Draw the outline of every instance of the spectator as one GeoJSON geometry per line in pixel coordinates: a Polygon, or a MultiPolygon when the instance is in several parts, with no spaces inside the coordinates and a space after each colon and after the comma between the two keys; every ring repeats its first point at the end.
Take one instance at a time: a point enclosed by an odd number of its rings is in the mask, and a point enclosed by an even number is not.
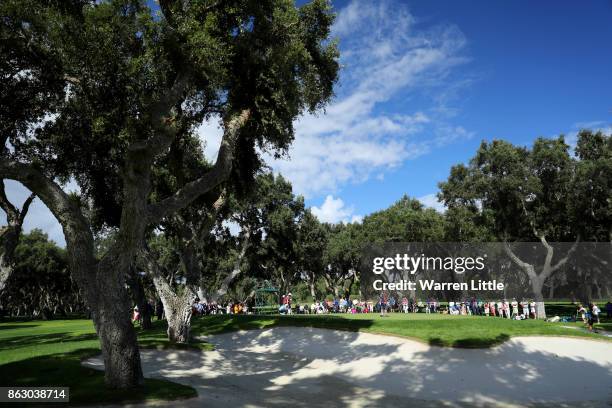
{"type": "Polygon", "coordinates": [[[595,304],[593,304],[592,307],[592,312],[594,320],[595,323],[599,324],[600,322],[599,315],[601,312],[600,308],[595,304]]]}
{"type": "Polygon", "coordinates": [[[132,319],[133,323],[140,322],[140,313],[138,307],[139,306],[135,306],[133,310],[133,314],[132,319]]]}

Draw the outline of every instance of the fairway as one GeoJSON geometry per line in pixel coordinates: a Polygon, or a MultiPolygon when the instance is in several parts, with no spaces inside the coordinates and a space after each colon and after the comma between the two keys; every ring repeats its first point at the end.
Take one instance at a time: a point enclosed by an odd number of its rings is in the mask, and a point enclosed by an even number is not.
{"type": "Polygon", "coordinates": [[[287,325],[323,328],[339,330],[359,331],[404,337],[438,346],[472,348],[488,347],[502,343],[512,337],[521,336],[553,336],[584,337],[609,341],[610,338],[580,330],[572,329],[563,326],[576,325],[569,323],[550,323],[539,320],[512,321],[508,319],[473,316],[455,316],[423,313],[413,314],[391,313],[382,318],[376,314],[345,314],[327,315],[259,316],[244,315],[228,316],[223,315],[209,316],[194,320],[194,334],[206,335],[223,333],[228,331],[265,328],[287,325]]]}

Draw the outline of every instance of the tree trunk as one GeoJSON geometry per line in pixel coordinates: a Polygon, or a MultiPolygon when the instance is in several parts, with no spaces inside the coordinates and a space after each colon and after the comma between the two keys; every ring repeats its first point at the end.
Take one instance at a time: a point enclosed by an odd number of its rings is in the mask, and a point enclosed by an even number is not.
{"type": "Polygon", "coordinates": [[[205,303],[209,303],[209,297],[202,287],[200,286],[198,286],[197,293],[197,295],[200,301],[202,301],[205,303]]]}
{"type": "Polygon", "coordinates": [[[535,302],[536,304],[536,317],[539,319],[546,319],[545,304],[542,292],[543,288],[543,283],[542,279],[532,278],[531,280],[531,284],[535,302]]]}
{"type": "Polygon", "coordinates": [[[192,312],[192,305],[184,302],[180,302],[176,304],[176,308],[169,313],[167,313],[168,329],[167,333],[170,341],[176,343],[188,343],[190,340],[190,332],[192,312]]]}
{"type": "Polygon", "coordinates": [[[315,284],[313,280],[310,280],[309,283],[309,288],[310,294],[314,303],[315,299],[316,301],[316,289],[315,284]]]}
{"type": "Polygon", "coordinates": [[[144,303],[145,308],[141,309],[141,306],[139,306],[139,310],[141,310],[140,314],[141,318],[141,328],[144,330],[148,330],[152,328],[152,318],[151,307],[148,306],[148,303],[144,303]]]}
{"type": "Polygon", "coordinates": [[[17,209],[14,205],[9,202],[5,192],[4,180],[0,178],[0,208],[4,211],[6,218],[7,226],[0,227],[0,294],[2,293],[13,270],[13,255],[19,241],[25,216],[27,215],[29,208],[35,197],[33,193],[26,199],[21,209],[17,209]]]}
{"type": "Polygon", "coordinates": [[[1,295],[11,274],[12,270],[12,269],[11,265],[7,262],[5,260],[4,254],[0,254],[0,295],[1,295]]]}
{"type": "Polygon", "coordinates": [[[168,325],[167,333],[169,341],[179,343],[188,343],[190,340],[190,331],[192,311],[192,306],[196,296],[195,292],[188,286],[183,287],[182,293],[176,293],[168,283],[162,276],[158,275],[153,277],[154,283],[164,307],[165,314],[168,325]]]}
{"type": "Polygon", "coordinates": [[[345,291],[345,299],[350,299],[351,294],[353,286],[355,282],[356,278],[355,274],[357,273],[355,272],[353,272],[353,274],[351,278],[350,277],[348,286],[345,291]]]}
{"type": "Polygon", "coordinates": [[[112,388],[127,388],[142,385],[144,381],[136,335],[130,319],[132,310],[129,303],[129,297],[125,288],[122,283],[107,291],[102,296],[98,296],[98,302],[89,302],[93,310],[92,316],[100,342],[104,360],[106,384],[112,388]]]}
{"type": "Polygon", "coordinates": [[[602,296],[602,289],[597,279],[594,279],[593,282],[594,286],[596,290],[597,295],[597,299],[601,300],[605,298],[602,296]]]}

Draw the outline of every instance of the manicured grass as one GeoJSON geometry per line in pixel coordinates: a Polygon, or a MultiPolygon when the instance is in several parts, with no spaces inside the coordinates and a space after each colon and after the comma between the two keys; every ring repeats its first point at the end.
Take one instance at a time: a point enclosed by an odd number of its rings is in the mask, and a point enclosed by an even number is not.
{"type": "Polygon", "coordinates": [[[166,328],[167,330],[166,322],[155,321],[153,324],[153,328],[148,330],[142,330],[138,329],[138,341],[141,348],[154,348],[159,350],[164,349],[188,349],[204,351],[214,350],[214,346],[212,344],[205,342],[200,342],[194,339],[188,344],[170,343],[167,339],[166,328]]]}
{"type": "Polygon", "coordinates": [[[610,341],[610,338],[579,330],[564,328],[567,323],[549,323],[539,320],[514,321],[500,318],[468,316],[454,316],[435,314],[410,314],[392,313],[383,318],[375,314],[361,314],[270,316],[249,316],[245,315],[229,316],[222,315],[199,318],[194,321],[193,334],[215,334],[237,330],[257,329],[278,326],[301,326],[375,333],[407,337],[438,346],[473,348],[489,347],[500,344],[514,336],[536,336],[534,335],[585,337],[610,341]]]}
{"type": "MultiPolygon", "coordinates": [[[[0,386],[70,386],[70,404],[90,404],[160,400],[171,400],[194,397],[198,394],[192,387],[157,379],[146,379],[144,387],[136,390],[110,390],[105,387],[103,372],[80,365],[81,360],[100,353],[99,344],[91,320],[59,320],[53,321],[10,322],[0,324],[0,386]]],[[[174,346],[167,343],[162,324],[156,324],[153,330],[139,333],[139,341],[143,347],[167,348],[174,346]]],[[[193,346],[200,349],[212,349],[209,343],[198,343],[193,346]]]]}
{"type": "MultiPolygon", "coordinates": [[[[0,322],[0,386],[70,386],[72,404],[92,404],[176,399],[196,396],[196,389],[167,381],[148,379],[142,389],[125,391],[109,390],[104,387],[103,372],[84,367],[80,363],[82,359],[100,353],[99,345],[91,320],[59,320],[55,321],[0,322]]],[[[417,314],[401,314],[397,313],[381,319],[377,314],[335,315],[254,316],[250,315],[227,316],[223,315],[194,318],[192,331],[194,336],[223,333],[238,330],[258,329],[279,326],[297,326],[368,332],[407,337],[438,346],[465,347],[490,347],[501,343],[514,336],[525,336],[538,335],[583,337],[611,341],[599,335],[562,327],[570,325],[577,327],[581,325],[568,323],[548,323],[536,320],[518,321],[497,318],[417,314]]],[[[162,349],[178,347],[166,341],[164,322],[155,322],[153,329],[148,331],[137,330],[141,347],[162,349]]],[[[201,342],[181,347],[194,348],[204,351],[213,349],[210,343],[201,342]]],[[[611,330],[612,322],[604,320],[599,327],[605,330],[611,330]]]]}

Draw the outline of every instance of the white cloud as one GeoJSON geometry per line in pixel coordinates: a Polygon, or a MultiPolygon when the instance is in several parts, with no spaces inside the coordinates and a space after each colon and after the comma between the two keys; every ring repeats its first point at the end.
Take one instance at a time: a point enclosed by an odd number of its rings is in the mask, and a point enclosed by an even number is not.
{"type": "MultiPolygon", "coordinates": [[[[296,138],[291,147],[287,158],[277,159],[266,155],[267,162],[291,181],[296,192],[309,198],[336,192],[346,183],[360,183],[373,177],[382,178],[386,172],[397,167],[407,160],[426,154],[435,148],[472,135],[462,127],[448,124],[436,108],[409,112],[404,106],[390,108],[387,103],[397,97],[406,98],[409,92],[443,84],[451,68],[466,61],[458,55],[465,43],[464,35],[454,26],[437,27],[427,31],[418,31],[415,27],[415,19],[404,5],[385,2],[363,2],[355,0],[340,11],[332,33],[340,39],[342,69],[337,90],[337,99],[320,115],[303,115],[295,122],[296,138]]],[[[432,100],[432,104],[437,106],[438,101],[432,100]]]]}
{"type": "MultiPolygon", "coordinates": [[[[604,121],[590,121],[588,122],[579,122],[574,124],[569,132],[565,133],[565,141],[570,147],[571,152],[575,152],[574,151],[577,145],[579,131],[584,129],[591,130],[595,132],[600,131],[605,134],[612,135],[612,124],[608,123],[604,121]]],[[[558,136],[551,136],[552,138],[556,138],[558,136]]]]}
{"type": "Polygon", "coordinates": [[[361,215],[352,215],[350,222],[351,223],[361,223],[363,220],[363,216],[361,215]]]}
{"type": "Polygon", "coordinates": [[[419,201],[426,207],[431,208],[439,212],[445,212],[446,208],[443,203],[439,202],[435,193],[432,193],[418,198],[419,201]]]}
{"type": "Polygon", "coordinates": [[[573,125],[573,128],[578,129],[588,129],[605,127],[607,122],[603,121],[588,121],[586,122],[578,122],[573,125]]]}
{"type": "Polygon", "coordinates": [[[320,207],[314,206],[310,208],[312,212],[321,222],[334,223],[342,222],[347,223],[360,222],[363,218],[362,216],[354,214],[354,208],[346,206],[342,199],[333,197],[332,195],[328,195],[320,207]]]}

